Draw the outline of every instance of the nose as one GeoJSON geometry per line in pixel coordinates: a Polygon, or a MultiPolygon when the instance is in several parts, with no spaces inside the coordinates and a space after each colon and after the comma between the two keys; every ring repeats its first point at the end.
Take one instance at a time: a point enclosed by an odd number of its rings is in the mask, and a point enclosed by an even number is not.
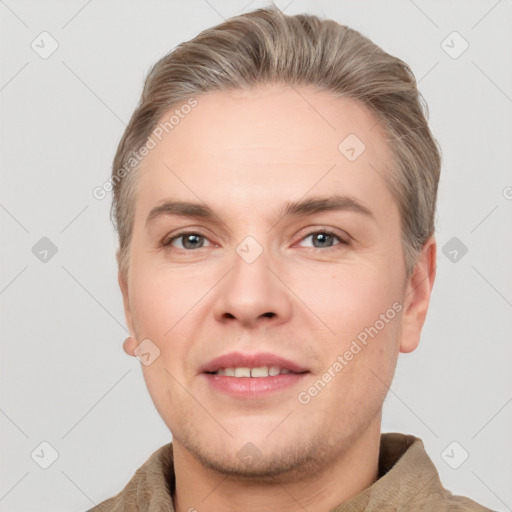
{"type": "Polygon", "coordinates": [[[264,250],[256,259],[246,258],[242,251],[234,253],[232,269],[217,287],[217,294],[214,310],[215,318],[222,323],[237,322],[246,328],[254,328],[260,325],[277,325],[289,320],[292,310],[291,293],[279,275],[279,265],[275,260],[269,257],[267,252],[264,250]]]}

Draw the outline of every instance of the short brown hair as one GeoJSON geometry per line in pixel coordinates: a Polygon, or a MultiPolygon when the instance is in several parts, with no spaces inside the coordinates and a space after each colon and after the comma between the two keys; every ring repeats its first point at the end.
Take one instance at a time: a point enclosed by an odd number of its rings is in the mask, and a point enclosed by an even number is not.
{"type": "Polygon", "coordinates": [[[191,40],[183,43],[160,59],[149,71],[140,100],[119,143],[112,169],[113,198],[111,214],[119,237],[118,263],[120,272],[127,277],[131,236],[133,228],[137,164],[133,156],[146,142],[160,120],[170,109],[205,92],[246,88],[268,83],[286,83],[292,85],[310,85],[362,103],[379,119],[390,143],[393,169],[385,178],[400,210],[402,239],[407,276],[411,274],[416,258],[427,240],[434,232],[434,216],[441,161],[440,150],[427,124],[428,108],[417,88],[415,77],[407,64],[384,51],[365,36],[332,20],[324,20],[312,15],[284,15],[275,5],[234,17],[202,32],[191,40]],[[131,158],[133,170],[126,166],[131,158]]]}

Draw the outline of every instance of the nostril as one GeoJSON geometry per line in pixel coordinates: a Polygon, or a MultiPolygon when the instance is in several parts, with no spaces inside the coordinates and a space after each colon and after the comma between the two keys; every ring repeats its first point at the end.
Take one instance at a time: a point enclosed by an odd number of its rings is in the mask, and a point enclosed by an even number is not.
{"type": "Polygon", "coordinates": [[[268,313],[264,313],[262,316],[271,318],[276,315],[274,314],[276,313],[271,312],[266,312],[268,313]]]}

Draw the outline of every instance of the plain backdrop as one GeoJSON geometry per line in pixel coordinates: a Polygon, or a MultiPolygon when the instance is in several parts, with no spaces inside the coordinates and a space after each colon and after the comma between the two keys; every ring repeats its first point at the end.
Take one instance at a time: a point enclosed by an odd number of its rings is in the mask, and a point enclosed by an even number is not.
{"type": "MultiPolygon", "coordinates": [[[[151,65],[178,44],[233,15],[267,5],[262,2],[213,0],[169,1],[0,1],[1,72],[0,81],[2,166],[0,188],[0,220],[2,229],[0,289],[1,332],[0,383],[1,462],[0,467],[0,511],[83,511],[120,491],[151,453],[172,439],[146,389],[139,361],[124,354],[121,344],[127,335],[115,260],[116,236],[109,219],[110,197],[95,199],[91,191],[109,178],[112,159],[122,132],[140,96],[143,80],[151,65]]],[[[512,58],[512,4],[511,0],[449,1],[394,0],[316,1],[277,1],[286,14],[305,12],[331,18],[356,29],[412,67],[429,108],[431,129],[442,147],[443,161],[437,213],[438,267],[431,305],[418,350],[400,355],[397,372],[384,406],[383,430],[410,433],[421,438],[445,485],[452,493],[466,495],[494,510],[512,510],[512,339],[512,58]],[[456,470],[447,463],[446,448],[453,459],[467,458],[456,470]]]]}

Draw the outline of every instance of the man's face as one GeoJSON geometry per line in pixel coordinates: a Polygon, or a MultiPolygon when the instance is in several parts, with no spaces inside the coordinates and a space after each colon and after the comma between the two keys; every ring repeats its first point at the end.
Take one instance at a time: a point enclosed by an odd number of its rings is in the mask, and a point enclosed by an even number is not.
{"type": "Polygon", "coordinates": [[[144,159],[138,181],[129,276],[123,288],[127,318],[132,334],[139,342],[148,338],[161,352],[151,364],[141,367],[154,404],[173,435],[174,442],[211,468],[246,475],[276,474],[329,462],[369,429],[379,429],[382,404],[391,381],[404,333],[403,327],[407,285],[402,248],[398,208],[384,180],[391,155],[375,117],[359,104],[305,87],[272,86],[246,91],[217,92],[196,97],[198,103],[144,159]],[[336,196],[348,198],[341,209],[283,214],[286,203],[336,196]],[[151,210],[167,201],[196,203],[213,211],[213,218],[160,213],[147,222],[151,210]],[[254,374],[286,372],[265,377],[243,377],[206,373],[236,367],[236,375],[245,375],[250,366],[262,368],[254,374]],[[229,359],[216,363],[211,361],[227,355],[229,359]]]}

